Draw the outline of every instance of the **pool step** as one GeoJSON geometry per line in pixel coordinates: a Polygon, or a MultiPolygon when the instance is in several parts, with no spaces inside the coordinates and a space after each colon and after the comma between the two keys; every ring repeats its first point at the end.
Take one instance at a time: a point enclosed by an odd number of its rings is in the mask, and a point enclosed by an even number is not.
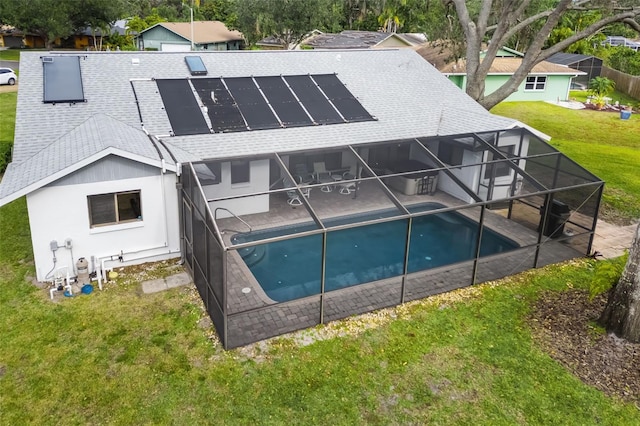
{"type": "Polygon", "coordinates": [[[246,248],[239,250],[240,253],[247,266],[250,268],[257,264],[262,260],[263,260],[266,254],[266,248],[263,244],[259,246],[254,246],[246,248]]]}

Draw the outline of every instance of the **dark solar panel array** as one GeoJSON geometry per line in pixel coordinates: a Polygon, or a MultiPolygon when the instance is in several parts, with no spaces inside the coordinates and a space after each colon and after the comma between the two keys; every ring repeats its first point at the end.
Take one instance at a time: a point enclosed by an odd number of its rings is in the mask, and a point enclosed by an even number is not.
{"type": "Polygon", "coordinates": [[[170,121],[173,131],[176,136],[210,133],[210,130],[202,114],[198,103],[195,98],[188,81],[184,79],[158,79],[156,81],[165,109],[170,121]]]}
{"type": "Polygon", "coordinates": [[[359,102],[340,81],[335,74],[313,75],[312,77],[315,82],[338,110],[346,121],[368,121],[372,120],[372,116],[365,110],[359,102]]]}
{"type": "Polygon", "coordinates": [[[45,103],[64,103],[85,102],[81,75],[80,60],[80,56],[49,56],[47,57],[42,57],[43,66],[44,100],[45,103]]]}
{"type": "Polygon", "coordinates": [[[301,105],[289,89],[284,81],[281,77],[277,76],[271,77],[256,77],[255,79],[265,96],[285,127],[306,126],[312,125],[314,123],[309,116],[304,110],[301,105]]]}
{"type": "Polygon", "coordinates": [[[191,81],[202,102],[207,108],[207,113],[211,121],[213,130],[217,132],[242,131],[247,130],[247,126],[233,98],[224,85],[220,78],[205,78],[203,79],[193,79],[191,81]]]}
{"type": "Polygon", "coordinates": [[[343,123],[344,121],[330,102],[318,88],[309,75],[301,75],[299,76],[286,76],[284,78],[304,107],[313,118],[316,123],[323,124],[328,124],[343,123]]]}
{"type": "Polygon", "coordinates": [[[279,121],[273,113],[263,96],[251,77],[243,77],[239,78],[225,78],[224,80],[245,119],[250,130],[267,129],[279,128],[281,126],[279,121]]]}
{"type": "Polygon", "coordinates": [[[375,120],[334,74],[317,75],[275,76],[220,78],[200,78],[188,80],[157,80],[161,96],[176,135],[206,133],[210,131],[189,86],[190,81],[206,110],[214,132],[229,132],[340,123],[375,120]]]}

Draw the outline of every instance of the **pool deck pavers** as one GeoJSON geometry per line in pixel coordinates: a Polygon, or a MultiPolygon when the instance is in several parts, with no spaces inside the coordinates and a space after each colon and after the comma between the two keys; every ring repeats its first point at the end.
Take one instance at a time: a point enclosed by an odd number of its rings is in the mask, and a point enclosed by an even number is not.
{"type": "MultiPolygon", "coordinates": [[[[636,229],[638,225],[634,224],[625,226],[617,226],[599,220],[597,226],[593,244],[593,250],[598,252],[605,258],[612,258],[624,254],[624,251],[629,249],[636,229]]],[[[193,281],[185,271],[181,273],[169,276],[165,278],[146,281],[142,282],[142,287],[143,293],[148,294],[154,293],[181,286],[191,283],[193,281]]]]}

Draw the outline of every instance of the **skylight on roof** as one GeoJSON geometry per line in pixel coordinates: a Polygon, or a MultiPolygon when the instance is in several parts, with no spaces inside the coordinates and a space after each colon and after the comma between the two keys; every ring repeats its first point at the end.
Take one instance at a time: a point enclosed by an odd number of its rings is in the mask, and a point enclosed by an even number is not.
{"type": "Polygon", "coordinates": [[[44,103],[72,103],[85,101],[81,75],[80,60],[80,56],[49,56],[41,58],[43,63],[44,103]]]}
{"type": "Polygon", "coordinates": [[[190,71],[191,75],[207,75],[207,70],[200,56],[185,56],[185,60],[186,64],[190,71]]]}

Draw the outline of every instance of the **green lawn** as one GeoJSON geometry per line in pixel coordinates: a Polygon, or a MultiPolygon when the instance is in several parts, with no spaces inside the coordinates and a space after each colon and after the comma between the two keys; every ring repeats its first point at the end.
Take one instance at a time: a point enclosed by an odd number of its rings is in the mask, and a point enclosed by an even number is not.
{"type": "Polygon", "coordinates": [[[640,116],[634,113],[629,120],[621,120],[618,113],[602,112],[587,110],[572,110],[542,102],[503,102],[492,109],[493,113],[517,119],[551,136],[551,144],[564,153],[598,176],[606,182],[602,212],[603,218],[617,222],[626,223],[633,219],[640,218],[640,116]]]}
{"type": "Polygon", "coordinates": [[[204,315],[195,289],[180,288],[152,295],[141,295],[138,285],[109,284],[104,291],[50,303],[47,293],[24,280],[33,273],[25,201],[21,199],[0,209],[0,348],[0,424],[278,424],[507,424],[640,424],[640,410],[629,404],[625,405],[582,383],[535,345],[525,319],[533,302],[543,290],[557,291],[586,286],[593,272],[586,261],[527,272],[495,286],[478,286],[454,293],[318,328],[317,333],[330,329],[343,334],[302,347],[286,336],[255,348],[251,357],[242,349],[225,352],[197,323],[204,315]],[[357,326],[358,322],[379,324],[368,329],[357,326]]]}
{"type": "MultiPolygon", "coordinates": [[[[46,291],[38,289],[29,282],[34,273],[25,198],[20,199],[0,209],[0,424],[293,424],[474,424],[499,425],[524,424],[640,424],[640,411],[630,404],[623,404],[585,385],[536,346],[525,318],[542,291],[561,291],[575,287],[586,288],[594,271],[587,260],[528,272],[501,282],[501,286],[479,286],[306,331],[339,335],[305,346],[298,345],[291,337],[282,337],[263,345],[256,345],[250,355],[246,349],[223,351],[209,329],[198,326],[204,315],[201,301],[193,288],[179,288],[151,295],[142,295],[132,271],[121,274],[119,281],[91,294],[50,302],[46,291]]],[[[143,273],[149,278],[166,273],[166,269],[151,267],[143,273]]],[[[1,117],[0,130],[13,134],[12,123],[1,117]]],[[[16,100],[5,95],[0,96],[0,107],[16,100]]],[[[621,142],[616,148],[632,150],[621,142]]]]}
{"type": "Polygon", "coordinates": [[[0,60],[4,60],[19,61],[20,55],[20,50],[16,49],[8,49],[4,50],[0,50],[0,60]]]}

